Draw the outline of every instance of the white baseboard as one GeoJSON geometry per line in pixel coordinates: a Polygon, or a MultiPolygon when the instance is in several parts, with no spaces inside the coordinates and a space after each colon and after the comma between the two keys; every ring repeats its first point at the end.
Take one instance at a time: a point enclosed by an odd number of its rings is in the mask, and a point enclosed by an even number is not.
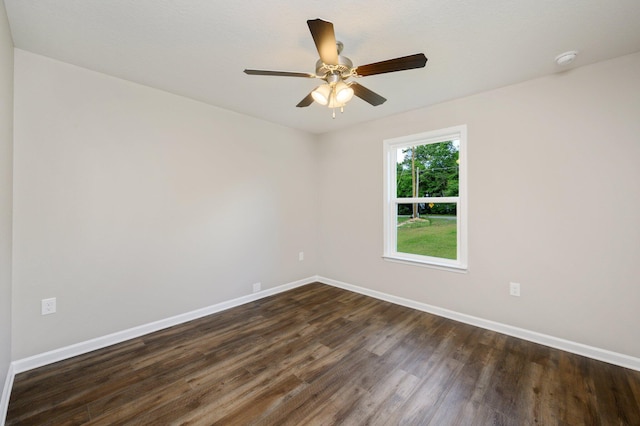
{"type": "Polygon", "coordinates": [[[177,325],[238,306],[317,281],[317,276],[307,278],[258,292],[175,316],[96,338],[22,359],[13,362],[14,374],[18,374],[36,368],[93,351],[177,325]]]}
{"type": "Polygon", "coordinates": [[[6,417],[9,403],[10,395],[13,384],[15,373],[13,364],[10,364],[8,369],[6,378],[2,394],[0,401],[0,426],[4,426],[5,424],[6,417]]]}
{"type": "Polygon", "coordinates": [[[640,371],[640,359],[626,355],[543,334],[445,309],[320,276],[314,276],[227,301],[165,319],[132,328],[12,362],[9,367],[0,402],[0,426],[4,426],[12,387],[15,375],[36,368],[93,351],[209,315],[308,284],[315,282],[319,282],[396,304],[515,337],[638,371],[640,371]]]}
{"type": "Polygon", "coordinates": [[[317,275],[307,278],[220,303],[168,318],[96,338],[15,361],[10,364],[0,403],[0,426],[4,426],[11,392],[15,375],[33,369],[90,352],[177,325],[238,306],[263,298],[318,281],[317,275]]]}
{"type": "Polygon", "coordinates": [[[318,276],[313,276],[251,294],[165,319],[135,327],[43,353],[26,358],[14,361],[10,364],[0,403],[0,426],[4,426],[11,392],[15,375],[33,369],[67,359],[164,329],[238,306],[263,298],[318,281],[318,276]]]}
{"type": "Polygon", "coordinates": [[[507,335],[591,358],[634,370],[640,371],[640,358],[630,356],[548,335],[484,319],[441,308],[423,303],[353,285],[324,277],[320,276],[315,278],[320,282],[399,305],[422,311],[507,335]]]}

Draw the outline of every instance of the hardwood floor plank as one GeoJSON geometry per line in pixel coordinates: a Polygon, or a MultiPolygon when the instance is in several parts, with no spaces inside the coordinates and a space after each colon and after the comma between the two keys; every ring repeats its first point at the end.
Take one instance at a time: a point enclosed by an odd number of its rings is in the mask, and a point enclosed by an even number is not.
{"type": "MultiPolygon", "coordinates": [[[[635,380],[634,373],[636,372],[631,371],[630,374],[624,374],[628,385],[632,392],[630,399],[634,401],[640,401],[640,381],[635,380]]],[[[640,411],[640,402],[637,407],[640,411]]],[[[623,371],[626,373],[629,371],[623,371]]]]}
{"type": "Polygon", "coordinates": [[[96,425],[107,425],[120,424],[133,421],[139,418],[148,412],[172,402],[177,398],[180,398],[192,391],[188,384],[181,382],[173,382],[164,386],[155,387],[139,393],[140,389],[132,389],[129,391],[107,396],[97,400],[88,404],[88,408],[91,419],[87,424],[96,425]]]}
{"type": "Polygon", "coordinates": [[[531,362],[526,368],[523,373],[524,377],[523,382],[525,385],[523,386],[522,405],[521,409],[526,413],[526,417],[531,420],[533,424],[549,425],[558,424],[558,420],[554,415],[557,405],[553,392],[549,387],[547,382],[548,378],[548,373],[545,367],[535,362],[531,362]]]}
{"type": "Polygon", "coordinates": [[[25,406],[29,407],[31,400],[27,397],[36,393],[43,399],[46,399],[53,403],[68,397],[69,392],[75,389],[83,389],[94,383],[100,383],[128,368],[127,360],[139,356],[147,350],[142,342],[136,342],[136,344],[126,344],[124,349],[117,347],[112,347],[66,360],[21,374],[19,387],[14,387],[11,396],[13,400],[12,407],[17,410],[25,406]],[[43,380],[47,382],[47,388],[42,387],[43,380]],[[42,376],[36,374],[42,369],[42,376]]]}
{"type": "Polygon", "coordinates": [[[628,384],[626,372],[619,368],[594,360],[584,359],[585,364],[587,364],[586,370],[590,372],[585,379],[592,385],[588,388],[590,399],[589,410],[592,416],[596,417],[604,424],[633,424],[634,421],[640,424],[640,404],[634,396],[632,388],[628,384]],[[608,408],[599,412],[594,409],[595,402],[600,405],[608,408]],[[622,410],[621,407],[629,407],[622,410]]]}
{"type": "MultiPolygon", "coordinates": [[[[253,398],[245,400],[228,414],[211,424],[227,425],[234,424],[249,424],[272,412],[276,406],[280,404],[285,398],[294,396],[306,387],[306,384],[299,379],[294,375],[289,375],[283,380],[274,385],[267,386],[253,398]]],[[[183,422],[179,418],[179,423],[187,425],[191,422],[183,422]]]]}
{"type": "Polygon", "coordinates": [[[375,375],[382,366],[381,358],[363,349],[359,349],[346,355],[340,362],[335,364],[316,379],[310,382],[308,387],[302,392],[287,402],[280,411],[267,419],[265,424],[272,424],[295,425],[311,423],[315,419],[321,418],[331,424],[339,424],[340,418],[345,410],[350,410],[371,382],[371,377],[375,375]],[[349,382],[347,387],[344,381],[347,377],[349,382]],[[281,415],[287,413],[286,417],[281,415]]]}
{"type": "Polygon", "coordinates": [[[395,368],[390,371],[387,375],[381,378],[372,386],[368,389],[363,390],[363,394],[352,409],[343,416],[343,424],[353,424],[358,425],[371,424],[375,424],[378,419],[388,417],[393,412],[398,410],[404,401],[399,395],[413,392],[419,383],[419,379],[399,369],[395,368]]]}
{"type": "Polygon", "coordinates": [[[397,316],[390,318],[386,321],[385,321],[388,325],[382,329],[382,333],[371,340],[367,348],[371,352],[381,356],[399,344],[411,330],[413,328],[413,324],[418,321],[418,315],[405,307],[403,310],[398,312],[397,316]]]}
{"type": "Polygon", "coordinates": [[[111,425],[116,424],[165,425],[253,424],[258,425],[487,425],[640,425],[640,372],[621,368],[322,284],[314,283],[74,358],[16,375],[10,401],[6,425],[43,424],[111,425]]]}
{"type": "Polygon", "coordinates": [[[586,358],[573,356],[572,354],[564,353],[560,355],[558,369],[555,373],[554,377],[559,384],[558,388],[560,392],[556,394],[563,398],[563,403],[558,405],[561,410],[560,420],[570,424],[581,421],[585,421],[591,424],[596,424],[601,423],[598,418],[599,417],[591,404],[592,400],[589,395],[591,386],[589,382],[591,378],[586,372],[586,358]]]}
{"type": "Polygon", "coordinates": [[[495,355],[493,348],[483,345],[479,340],[474,350],[469,356],[469,361],[463,365],[457,380],[437,408],[431,421],[434,424],[469,424],[472,419],[480,418],[478,411],[487,407],[481,402],[486,392],[492,385],[490,380],[496,367],[491,361],[495,355]]]}
{"type": "Polygon", "coordinates": [[[453,385],[457,376],[463,367],[462,363],[451,358],[445,358],[440,362],[436,363],[425,376],[421,384],[407,401],[401,408],[401,417],[398,419],[397,424],[415,425],[420,424],[428,424],[436,412],[441,403],[445,398],[453,385]]]}

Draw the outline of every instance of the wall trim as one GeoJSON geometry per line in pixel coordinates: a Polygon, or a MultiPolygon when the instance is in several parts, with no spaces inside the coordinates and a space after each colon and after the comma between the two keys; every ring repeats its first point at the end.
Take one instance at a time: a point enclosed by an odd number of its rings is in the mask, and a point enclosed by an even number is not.
{"type": "Polygon", "coordinates": [[[11,362],[15,375],[23,372],[70,358],[135,338],[164,329],[238,306],[317,281],[317,276],[313,276],[237,298],[222,302],[206,307],[153,322],[74,344],[11,362]]]}
{"type": "Polygon", "coordinates": [[[634,370],[640,371],[640,358],[630,356],[548,335],[469,315],[377,291],[316,275],[310,277],[223,302],[168,318],[46,352],[12,362],[9,366],[0,402],[0,426],[4,426],[11,392],[15,376],[20,373],[90,352],[209,315],[315,282],[318,282],[378,299],[493,331],[518,338],[634,370]]]}
{"type": "Polygon", "coordinates": [[[25,358],[11,362],[9,367],[0,403],[0,426],[4,426],[6,419],[10,396],[15,376],[20,373],[100,349],[135,338],[219,312],[292,289],[318,281],[318,276],[312,276],[306,278],[219,303],[182,314],[117,332],[25,358]]]}
{"type": "Polygon", "coordinates": [[[7,374],[2,394],[0,401],[0,426],[4,426],[6,418],[9,402],[12,387],[15,375],[14,365],[11,363],[8,368],[7,374]]]}
{"type": "Polygon", "coordinates": [[[634,370],[640,371],[640,358],[630,356],[548,335],[469,315],[404,298],[361,287],[321,276],[316,276],[319,282],[396,304],[468,324],[518,338],[594,359],[634,370]]]}

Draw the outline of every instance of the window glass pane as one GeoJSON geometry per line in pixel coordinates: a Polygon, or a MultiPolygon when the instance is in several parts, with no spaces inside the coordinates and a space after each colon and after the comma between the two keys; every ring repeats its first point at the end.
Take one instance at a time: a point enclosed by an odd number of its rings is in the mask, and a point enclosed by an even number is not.
{"type": "Polygon", "coordinates": [[[405,148],[397,148],[396,153],[396,173],[397,197],[451,197],[458,196],[459,166],[459,140],[434,143],[405,148]]]}
{"type": "Polygon", "coordinates": [[[397,252],[450,259],[457,259],[457,203],[421,203],[417,204],[397,204],[397,252]]]}

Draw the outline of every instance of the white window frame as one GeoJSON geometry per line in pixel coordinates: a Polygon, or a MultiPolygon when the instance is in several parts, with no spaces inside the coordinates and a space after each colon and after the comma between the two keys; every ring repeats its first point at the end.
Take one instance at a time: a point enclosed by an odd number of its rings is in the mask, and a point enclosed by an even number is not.
{"type": "Polygon", "coordinates": [[[467,198],[467,125],[461,125],[443,129],[390,139],[383,140],[384,158],[384,246],[383,259],[425,266],[459,272],[466,272],[468,267],[467,198]],[[409,148],[426,144],[450,141],[459,139],[459,191],[457,197],[413,197],[397,198],[396,179],[397,149],[402,148],[409,148]],[[457,203],[457,254],[456,259],[449,259],[397,252],[397,213],[399,204],[432,203],[457,203]]]}

